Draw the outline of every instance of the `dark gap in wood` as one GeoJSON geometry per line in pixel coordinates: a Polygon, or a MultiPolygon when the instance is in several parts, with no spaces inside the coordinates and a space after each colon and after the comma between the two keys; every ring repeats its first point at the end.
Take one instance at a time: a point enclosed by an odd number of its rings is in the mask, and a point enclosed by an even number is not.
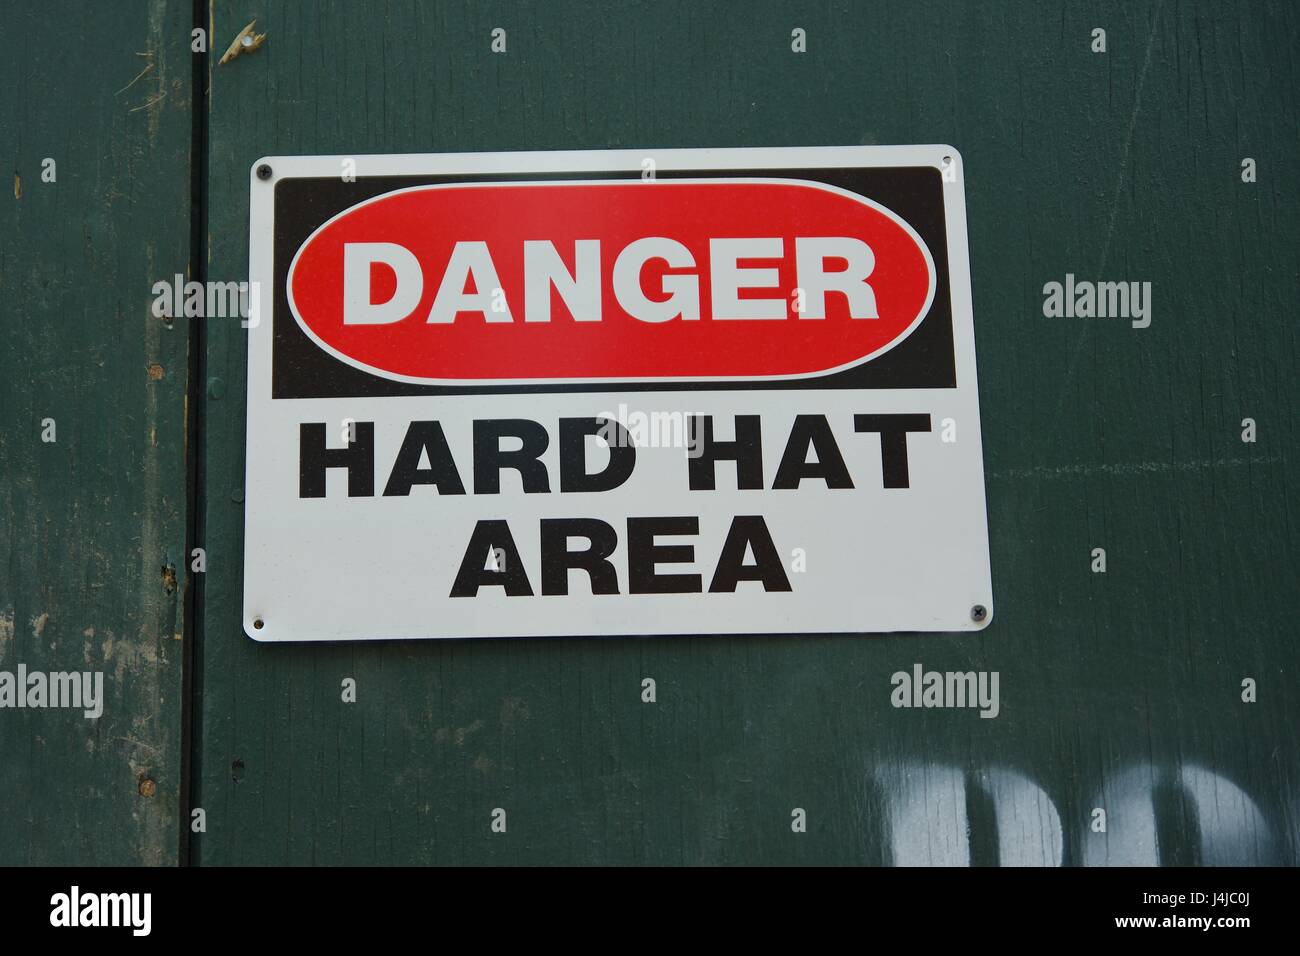
{"type": "MultiPolygon", "coordinates": [[[[204,510],[207,498],[203,486],[205,454],[202,430],[206,408],[206,323],[201,319],[191,324],[189,338],[186,421],[187,517],[185,560],[185,590],[182,663],[178,865],[185,866],[198,864],[198,836],[191,831],[192,798],[200,792],[195,755],[201,743],[201,640],[204,574],[193,571],[192,549],[204,546],[204,510]]],[[[206,31],[205,52],[192,53],[191,97],[190,200],[190,279],[204,284],[207,272],[208,129],[208,59],[213,38],[208,16],[208,0],[192,0],[193,28],[206,31]]]]}

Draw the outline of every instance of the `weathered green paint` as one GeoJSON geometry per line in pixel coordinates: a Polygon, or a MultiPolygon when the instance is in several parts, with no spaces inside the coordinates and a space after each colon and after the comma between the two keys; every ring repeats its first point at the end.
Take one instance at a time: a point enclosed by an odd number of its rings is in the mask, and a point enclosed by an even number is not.
{"type": "Polygon", "coordinates": [[[0,209],[0,318],[6,342],[0,350],[0,670],[104,671],[103,717],[89,721],[80,710],[0,709],[0,865],[173,863],[177,858],[181,772],[181,643],[186,504],[185,427],[188,328],[182,320],[170,328],[151,314],[152,283],[188,268],[191,108],[188,4],[8,3],[0,16],[5,53],[0,59],[0,156],[5,164],[0,209]],[[42,182],[43,159],[55,159],[55,182],[42,182]],[[54,419],[54,443],[42,442],[42,420],[54,419]]]}

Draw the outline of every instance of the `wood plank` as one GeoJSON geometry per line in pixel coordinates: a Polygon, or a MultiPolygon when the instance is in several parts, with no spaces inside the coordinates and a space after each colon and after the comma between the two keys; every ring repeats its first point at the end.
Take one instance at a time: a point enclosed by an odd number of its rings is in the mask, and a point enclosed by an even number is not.
{"type": "Polygon", "coordinates": [[[0,864],[172,864],[178,855],[181,766],[183,585],[187,509],[185,407],[189,329],[183,320],[168,325],[151,314],[153,282],[188,270],[191,113],[190,5],[184,3],[84,4],[58,1],[7,5],[0,17],[7,52],[0,60],[0,152],[6,164],[0,210],[0,307],[7,342],[0,352],[0,671],[102,672],[103,716],[87,720],[80,709],[1,709],[0,716],[0,864]],[[45,419],[53,419],[53,442],[42,441],[45,419]],[[52,183],[42,177],[46,157],[54,160],[52,183]]]}
{"type": "MultiPolygon", "coordinates": [[[[422,4],[397,1],[279,5],[258,22],[266,46],[212,72],[210,241],[212,277],[236,280],[247,270],[248,167],[259,155],[565,148],[950,142],[965,158],[997,619],[979,636],[572,640],[265,647],[243,637],[240,626],[245,338],[229,324],[208,329],[206,577],[199,794],[210,824],[198,844],[202,863],[1297,862],[1300,692],[1296,685],[1297,547],[1297,264],[1299,179],[1288,171],[1295,151],[1297,10],[1291,4],[1013,3],[747,4],[742,18],[696,2],[622,3],[594,18],[584,2],[422,4]],[[999,671],[1002,713],[892,709],[890,675],[920,662],[928,669],[999,671]],[[1153,324],[1043,317],[1041,288],[1071,272],[1082,279],[1152,281],[1153,324]],[[641,678],[657,679],[658,704],[640,703],[641,678]],[[508,833],[489,832],[492,808],[508,809],[508,833]],[[492,28],[507,29],[507,54],[489,53],[492,28]],[[791,833],[792,808],[808,810],[808,833],[791,833]],[[1107,573],[1089,571],[1092,548],[1107,549],[1107,573]],[[358,680],[358,703],[340,702],[343,678],[358,680]],[[1239,440],[1246,416],[1260,423],[1257,444],[1239,440]],[[1240,161],[1257,159],[1259,182],[1241,182],[1240,161]],[[808,53],[791,53],[792,28],[807,30],[808,53]],[[1107,53],[1090,52],[1093,28],[1107,29],[1107,53]],[[1259,703],[1240,700],[1245,677],[1258,681],[1259,703]],[[1106,834],[1089,829],[1097,806],[1112,820],[1106,834]]],[[[249,19],[243,5],[215,2],[217,49],[249,19]]]]}

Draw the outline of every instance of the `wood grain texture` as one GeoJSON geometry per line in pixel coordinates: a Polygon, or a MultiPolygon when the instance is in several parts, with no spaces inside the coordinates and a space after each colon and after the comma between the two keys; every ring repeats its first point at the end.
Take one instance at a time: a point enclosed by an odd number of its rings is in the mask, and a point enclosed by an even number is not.
{"type": "Polygon", "coordinates": [[[752,3],[743,8],[692,2],[577,3],[284,2],[269,10],[215,0],[216,49],[258,12],[263,49],[211,72],[210,278],[247,276],[248,168],[259,155],[574,148],[953,143],[964,154],[997,620],[981,635],[497,641],[265,647],[240,629],[246,341],[235,324],[207,328],[208,397],[204,415],[207,573],[201,651],[202,732],[195,794],[209,821],[195,848],[201,863],[1296,863],[1300,793],[1296,424],[1300,248],[1297,175],[1297,8],[1288,3],[752,3]],[[890,674],[919,662],[936,670],[990,669],[1001,673],[1001,716],[890,708],[890,674]],[[1071,271],[1081,279],[1153,282],[1153,324],[1139,331],[1118,320],[1044,319],[1041,288],[1071,271]],[[489,53],[490,30],[508,30],[508,53],[489,53]],[[508,833],[489,832],[492,808],[508,809],[508,833]],[[657,679],[658,704],[640,703],[640,680],[657,679]],[[358,703],[340,703],[342,678],[358,680],[358,703]],[[1089,572],[1092,548],[1107,549],[1107,574],[1089,572]],[[808,53],[790,52],[791,28],[807,30],[808,53]],[[1259,182],[1241,182],[1240,160],[1257,159],[1259,182]],[[1092,28],[1107,29],[1108,52],[1089,51],[1092,28]],[[1258,421],[1258,443],[1241,443],[1242,418],[1258,421]],[[807,809],[808,833],[791,833],[793,807],[807,809]],[[1088,829],[1095,807],[1108,810],[1108,833],[1088,829]],[[1244,677],[1258,681],[1259,703],[1241,702],[1244,677]]]}
{"type": "Polygon", "coordinates": [[[83,4],[7,4],[0,17],[6,52],[0,59],[0,155],[6,165],[0,208],[0,310],[6,342],[0,350],[0,671],[103,671],[105,700],[102,718],[85,719],[81,710],[0,709],[0,864],[175,864],[180,794],[182,582],[186,525],[185,402],[189,329],[183,319],[170,326],[151,314],[153,282],[187,271],[189,260],[189,151],[191,135],[189,5],[178,3],[83,4]],[[54,159],[55,182],[42,181],[43,159],[54,159]],[[42,420],[54,419],[54,442],[42,442],[42,420]]]}

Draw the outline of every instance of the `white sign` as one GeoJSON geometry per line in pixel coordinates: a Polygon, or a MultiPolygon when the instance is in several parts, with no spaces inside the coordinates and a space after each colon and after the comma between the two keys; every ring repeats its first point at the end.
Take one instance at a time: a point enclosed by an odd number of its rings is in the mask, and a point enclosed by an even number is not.
{"type": "Polygon", "coordinates": [[[261,641],[592,635],[960,631],[986,627],[992,606],[961,157],[947,146],[573,152],[262,158],[251,170],[250,277],[256,305],[249,335],[244,624],[261,641]]]}

